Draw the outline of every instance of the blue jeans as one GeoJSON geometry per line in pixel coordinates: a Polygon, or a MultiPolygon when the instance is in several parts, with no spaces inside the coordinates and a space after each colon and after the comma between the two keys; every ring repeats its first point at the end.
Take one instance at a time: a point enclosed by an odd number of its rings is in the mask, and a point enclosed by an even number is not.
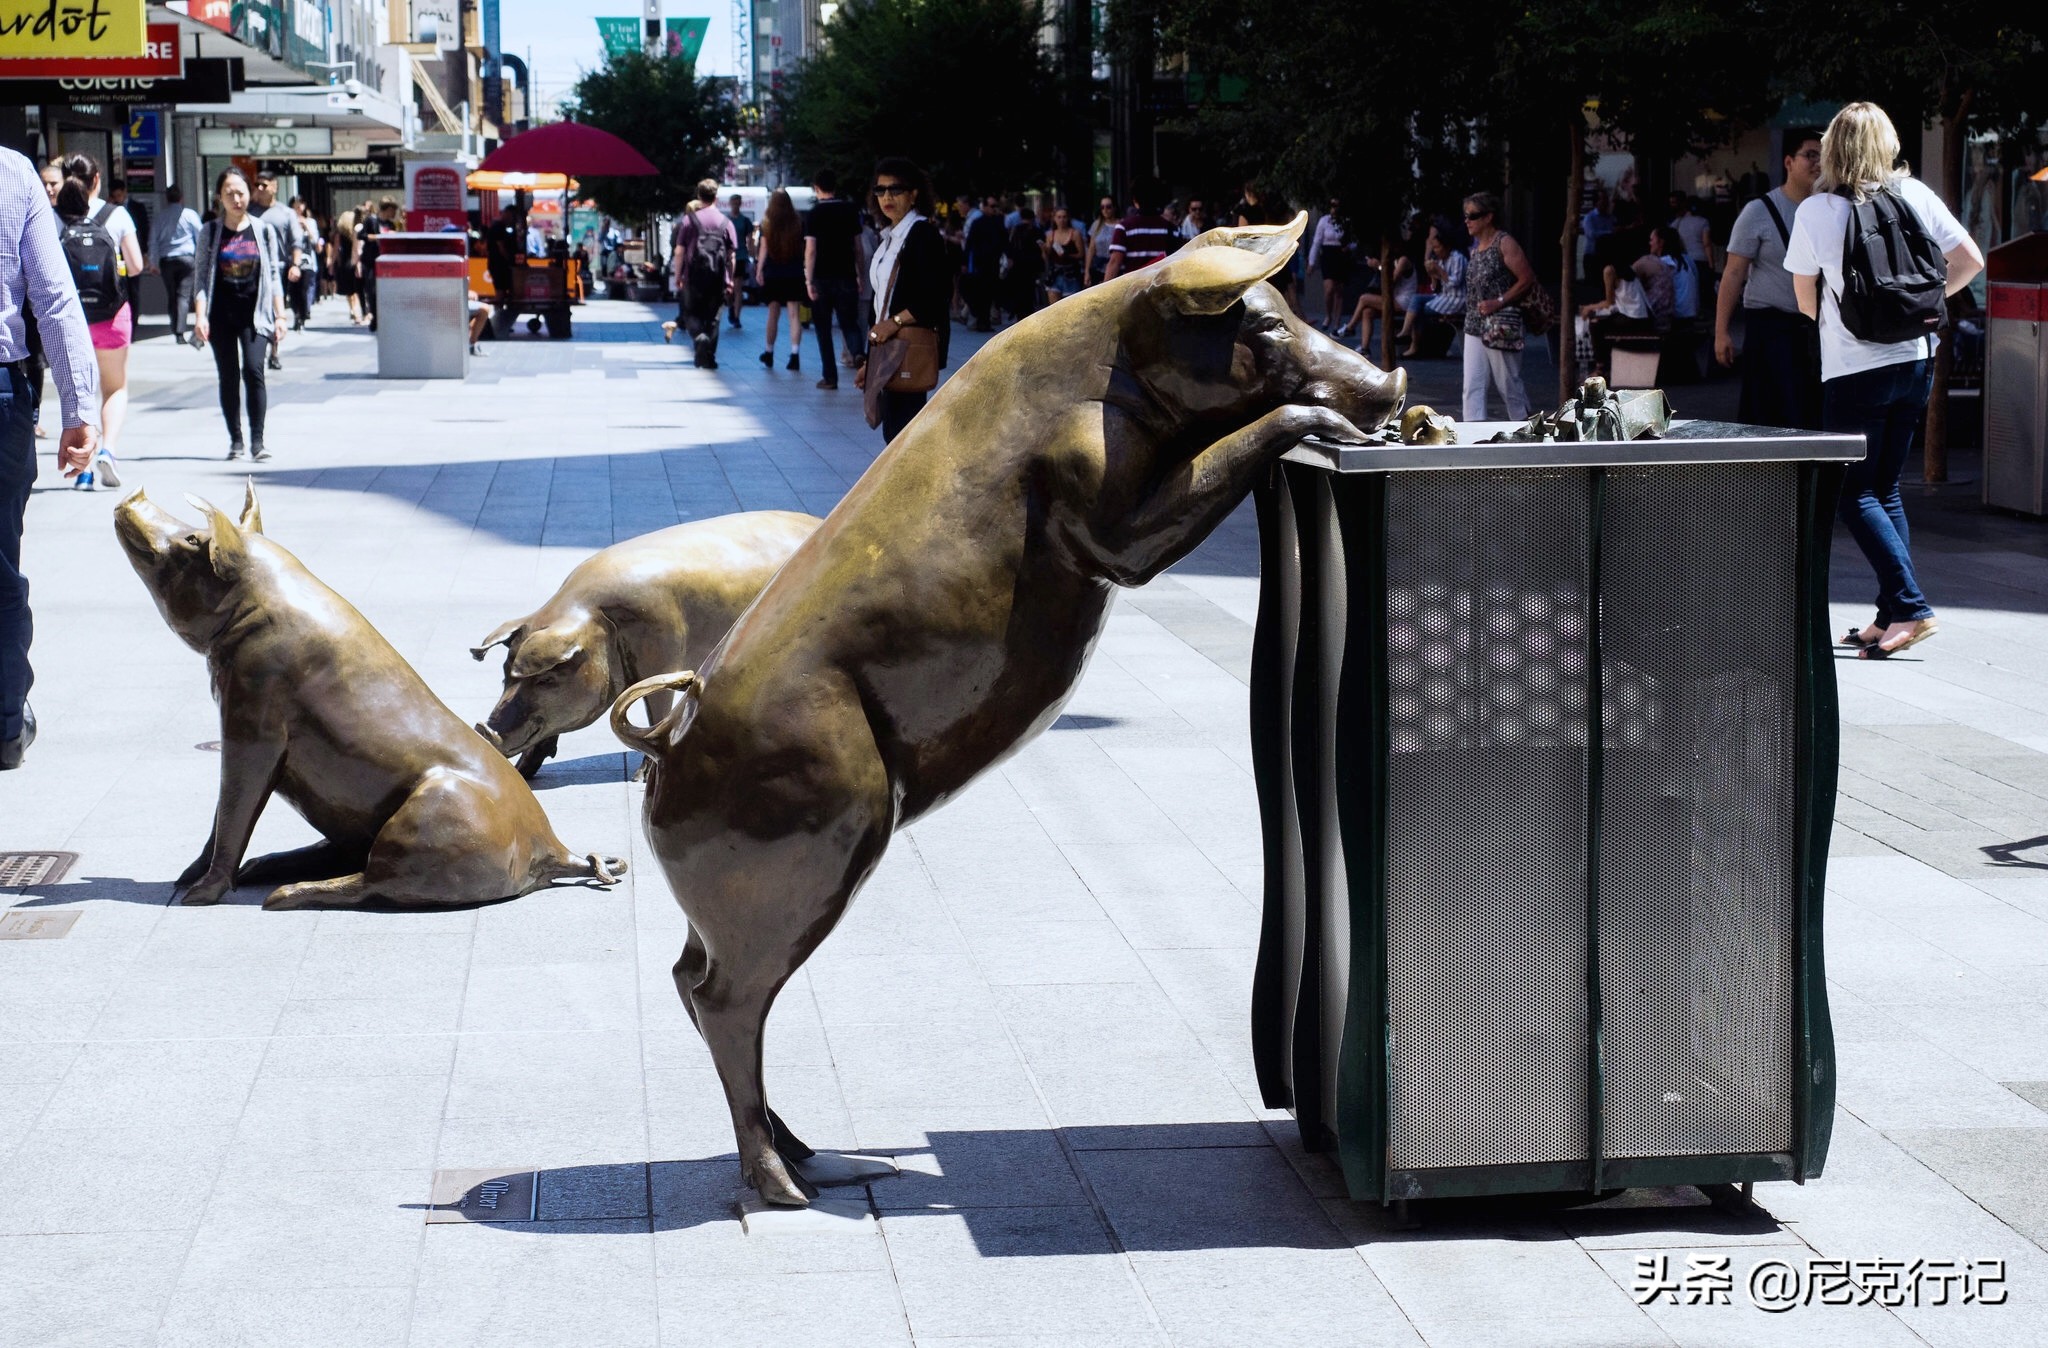
{"type": "Polygon", "coordinates": [[[1901,472],[1922,428],[1931,388],[1932,361],[1925,359],[1888,365],[1826,381],[1823,385],[1822,430],[1864,434],[1867,448],[1866,459],[1847,467],[1838,506],[1839,516],[1875,571],[1878,583],[1876,614],[1880,625],[1920,620],[1934,613],[1919,589],[1909,550],[1909,529],[1899,490],[1901,472]]]}
{"type": "Polygon", "coordinates": [[[32,630],[28,584],[20,569],[20,548],[26,504],[37,474],[30,391],[27,379],[18,368],[8,367],[0,378],[0,741],[12,740],[22,732],[22,712],[33,678],[28,659],[32,630]]]}

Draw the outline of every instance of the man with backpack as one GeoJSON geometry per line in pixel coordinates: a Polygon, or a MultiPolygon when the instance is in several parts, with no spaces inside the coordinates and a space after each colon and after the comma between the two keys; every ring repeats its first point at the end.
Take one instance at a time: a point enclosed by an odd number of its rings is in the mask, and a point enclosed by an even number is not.
{"type": "Polygon", "coordinates": [[[44,352],[56,384],[64,427],[59,444],[59,466],[70,476],[88,471],[97,452],[100,395],[91,336],[67,267],[47,193],[27,159],[12,150],[0,149],[0,255],[9,261],[0,271],[0,395],[6,406],[0,421],[0,770],[18,769],[37,729],[26,699],[33,679],[28,657],[32,629],[27,584],[21,570],[21,542],[26,504],[37,475],[24,318],[32,313],[40,328],[44,352]]]}
{"type": "Polygon", "coordinates": [[[1746,423],[1797,429],[1820,428],[1820,351],[1817,324],[1800,311],[1792,275],[1784,266],[1794,216],[1820,180],[1821,136],[1817,130],[1796,127],[1783,133],[1784,184],[1747,203],[1736,219],[1726,249],[1726,267],[1716,307],[1715,353],[1720,365],[1733,367],[1738,359],[1731,328],[1738,306],[1744,321],[1739,419],[1746,423]]]}
{"type": "Polygon", "coordinates": [[[719,320],[734,287],[738,243],[732,223],[717,207],[717,182],[707,178],[697,185],[695,205],[677,226],[673,268],[679,299],[678,319],[693,340],[696,367],[715,370],[720,327],[719,320]]]}
{"type": "Polygon", "coordinates": [[[1822,369],[1822,429],[1863,434],[1867,457],[1846,469],[1838,513],[1877,574],[1876,620],[1844,638],[1864,659],[1884,659],[1935,635],[1934,612],[1917,586],[1898,481],[1923,423],[1930,394],[1936,333],[1945,315],[1946,298],[1968,284],[1983,267],[1983,254],[1939,196],[1899,168],[1900,141],[1890,118],[1873,103],[1853,103],[1840,110],[1821,139],[1821,189],[1799,205],[1785,259],[1801,311],[1818,321],[1822,369]]]}

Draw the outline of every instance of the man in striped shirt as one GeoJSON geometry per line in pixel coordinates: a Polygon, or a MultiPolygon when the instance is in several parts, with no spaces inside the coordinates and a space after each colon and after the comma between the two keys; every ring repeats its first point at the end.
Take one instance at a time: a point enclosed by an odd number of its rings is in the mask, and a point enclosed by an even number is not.
{"type": "Polygon", "coordinates": [[[1157,181],[1145,180],[1135,188],[1133,211],[1113,230],[1104,281],[1112,280],[1123,272],[1140,269],[1158,262],[1179,247],[1182,241],[1175,228],[1162,214],[1167,194],[1157,181]]]}
{"type": "Polygon", "coordinates": [[[19,152],[0,148],[0,771],[18,768],[35,735],[35,721],[26,701],[32,678],[28,658],[31,630],[27,583],[21,572],[20,547],[26,504],[37,473],[23,314],[34,315],[60,400],[63,426],[58,462],[68,476],[89,468],[98,444],[99,385],[90,334],[60,242],[58,221],[37,172],[19,152]]]}

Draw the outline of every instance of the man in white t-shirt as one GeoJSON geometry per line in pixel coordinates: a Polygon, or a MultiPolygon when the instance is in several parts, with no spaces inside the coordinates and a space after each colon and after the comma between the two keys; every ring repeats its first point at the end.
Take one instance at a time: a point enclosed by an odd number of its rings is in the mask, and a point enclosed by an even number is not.
{"type": "Polygon", "coordinates": [[[1743,318],[1742,387],[1738,419],[1744,423],[1799,429],[1820,428],[1820,368],[1818,331],[1814,321],[1800,312],[1793,279],[1783,264],[1798,206],[1815,191],[1820,175],[1820,132],[1809,128],[1794,128],[1782,133],[1784,184],[1747,203],[1736,219],[1725,250],[1725,270],[1717,303],[1715,351],[1720,364],[1733,367],[1738,359],[1731,326],[1739,308],[1743,318]]]}
{"type": "MultiPolygon", "coordinates": [[[[1846,234],[1855,213],[1850,198],[1826,189],[1800,203],[1785,256],[1801,312],[1818,320],[1820,332],[1823,430],[1863,434],[1867,456],[1846,468],[1837,512],[1875,571],[1878,583],[1875,621],[1844,638],[1864,658],[1883,659],[1935,634],[1934,611],[1920,590],[1912,563],[1899,479],[1925,416],[1931,385],[1934,335],[1893,342],[1864,341],[1846,329],[1840,313],[1846,234]]],[[[1982,254],[1956,217],[1933,191],[1894,167],[1899,158],[1899,136],[1883,110],[1870,103],[1851,103],[1839,112],[1822,139],[1822,188],[1835,189],[1846,183],[1866,202],[1879,193],[1892,193],[1947,260],[1946,294],[1955,295],[1983,268],[1982,254]]]]}
{"type": "Polygon", "coordinates": [[[1709,222],[1694,210],[1690,196],[1682,191],[1674,191],[1668,196],[1672,214],[1668,223],[1677,230],[1688,255],[1711,270],[1715,264],[1709,222]]]}

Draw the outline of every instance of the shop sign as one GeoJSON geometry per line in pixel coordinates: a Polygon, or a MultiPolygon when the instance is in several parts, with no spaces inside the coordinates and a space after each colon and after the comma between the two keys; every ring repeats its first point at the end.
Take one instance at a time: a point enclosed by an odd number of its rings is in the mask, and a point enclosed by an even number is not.
{"type": "Polygon", "coordinates": [[[189,17],[225,32],[233,32],[233,0],[189,0],[189,17]]]}
{"type": "Polygon", "coordinates": [[[185,105],[226,104],[243,84],[241,58],[210,58],[185,61],[183,78],[109,77],[84,76],[33,80],[16,80],[0,85],[0,96],[9,106],[93,102],[139,105],[185,105]]]}
{"type": "MultiPolygon", "coordinates": [[[[181,72],[179,34],[176,24],[149,24],[144,55],[128,57],[59,57],[47,56],[0,60],[0,79],[55,78],[69,76],[176,78],[181,72]]],[[[4,12],[4,2],[0,2],[0,12],[4,12]]]]}
{"type": "Polygon", "coordinates": [[[279,175],[318,176],[334,183],[344,182],[376,187],[400,185],[400,176],[395,162],[387,158],[371,160],[266,160],[266,168],[279,175]]]}
{"type": "Polygon", "coordinates": [[[198,131],[198,153],[207,156],[277,157],[326,156],[333,154],[333,139],[331,129],[323,127],[251,127],[247,128],[203,128],[198,131]]]}
{"type": "Polygon", "coordinates": [[[139,158],[154,158],[161,153],[160,114],[154,111],[141,111],[129,115],[122,137],[122,156],[124,160],[139,158]]]}
{"type": "Polygon", "coordinates": [[[460,0],[411,0],[413,20],[413,40],[420,44],[431,44],[443,51],[457,50],[463,45],[460,12],[460,0]]]}
{"type": "Polygon", "coordinates": [[[146,55],[148,44],[145,0],[0,0],[0,58],[139,58],[146,55]]]}

